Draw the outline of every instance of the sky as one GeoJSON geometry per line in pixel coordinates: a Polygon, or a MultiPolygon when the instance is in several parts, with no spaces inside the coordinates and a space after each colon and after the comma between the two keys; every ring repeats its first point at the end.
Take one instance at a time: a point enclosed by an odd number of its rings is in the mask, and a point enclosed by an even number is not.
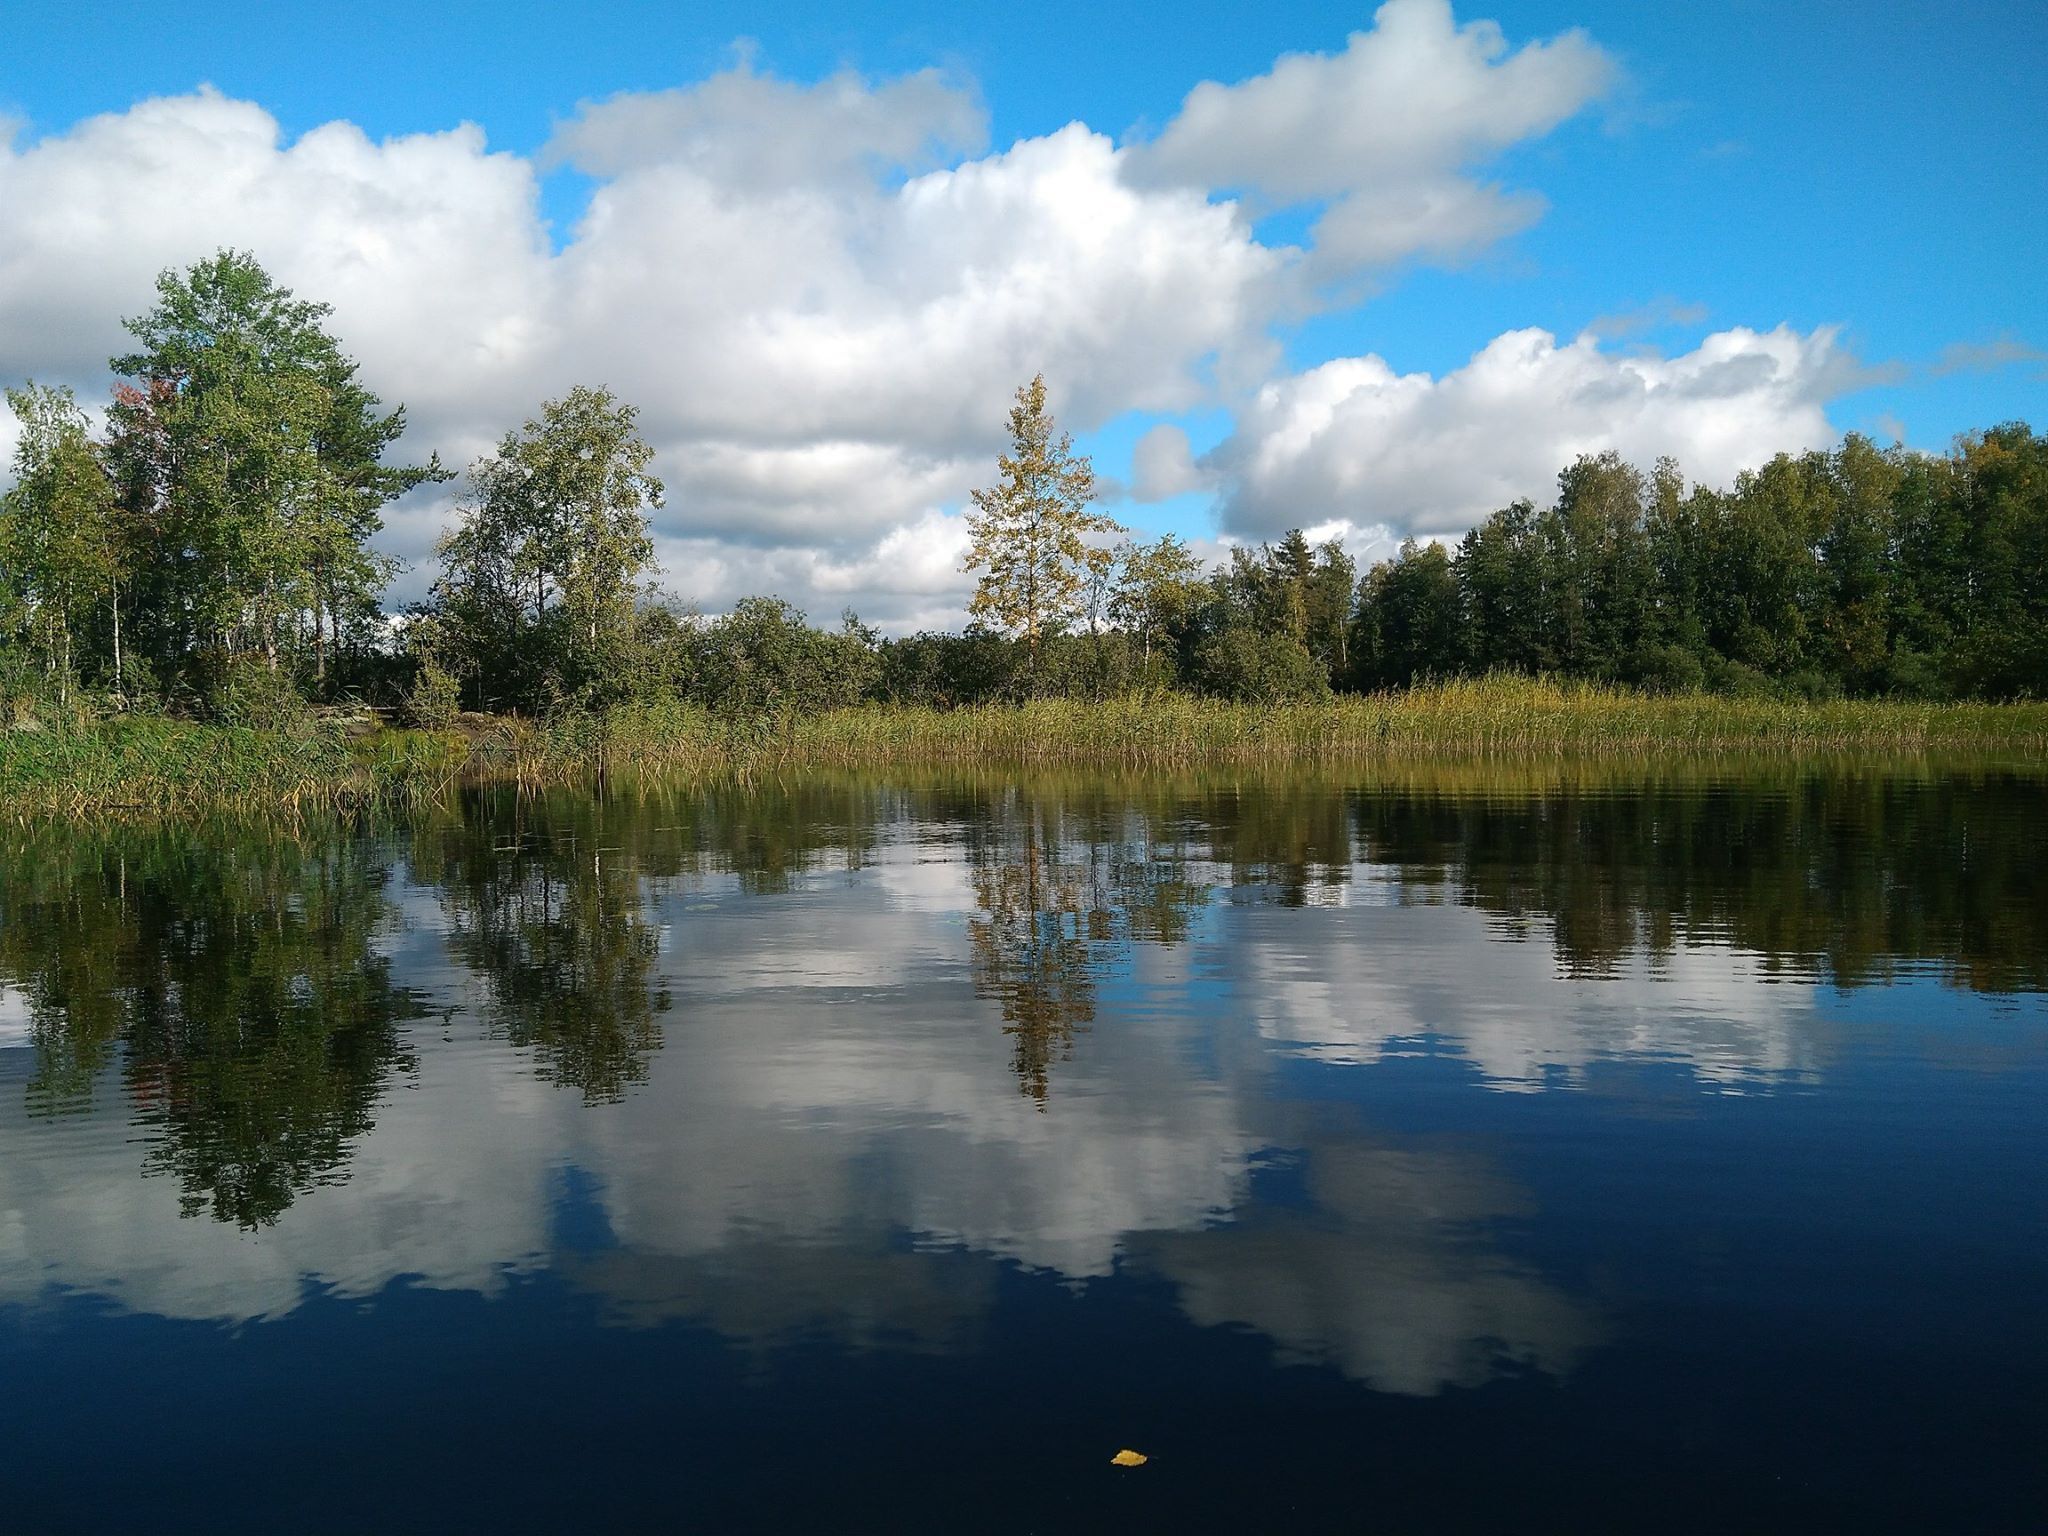
{"type": "MultiPolygon", "coordinates": [[[[637,406],[669,495],[654,520],[664,589],[710,613],[751,592],[783,595],[826,622],[848,607],[894,633],[961,622],[967,491],[991,482],[1012,390],[1035,373],[1102,479],[1105,509],[1140,536],[1175,531],[1206,552],[1303,526],[1375,559],[1409,536],[1451,538],[1517,496],[1543,501],[1572,456],[1613,448],[1645,464],[1666,453],[1706,483],[1853,431],[1938,452],[1959,433],[2013,419],[2048,425],[2048,293],[2037,252],[2048,229],[2048,6],[1532,3],[1121,7],[607,5],[596,15],[522,4],[40,7],[0,1],[0,381],[64,382],[103,402],[123,318],[148,308],[154,274],[232,245],[318,301],[373,389],[408,408],[407,455],[465,465],[573,383],[606,385],[637,406]]],[[[408,563],[391,600],[423,593],[460,481],[392,507],[381,543],[408,563]]]]}

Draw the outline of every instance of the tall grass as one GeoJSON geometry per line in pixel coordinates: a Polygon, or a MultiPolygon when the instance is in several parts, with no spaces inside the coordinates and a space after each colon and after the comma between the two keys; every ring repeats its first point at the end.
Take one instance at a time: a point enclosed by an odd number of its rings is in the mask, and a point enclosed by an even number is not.
{"type": "Polygon", "coordinates": [[[1737,751],[1794,753],[1955,748],[2033,752],[2048,750],[2048,705],[1927,704],[1897,701],[1786,702],[1701,695],[1657,696],[1601,686],[1506,678],[1455,681],[1402,692],[1271,707],[1168,694],[1135,696],[1094,703],[1055,700],[947,711],[862,708],[785,721],[755,754],[783,765],[804,762],[845,766],[922,762],[1079,763],[1182,767],[1204,763],[1323,763],[1392,758],[1517,758],[1737,751]]]}
{"type": "Polygon", "coordinates": [[[33,733],[0,733],[0,814],[27,816],[121,810],[178,812],[231,805],[285,810],[428,796],[462,777],[535,785],[633,773],[684,779],[912,767],[1189,769],[1597,760],[1612,762],[1720,754],[1775,757],[1944,751],[2048,758],[2048,704],[1984,705],[1882,701],[1798,702],[1699,695],[1657,696],[1591,685],[1492,677],[1316,703],[1263,706],[1167,694],[932,710],[865,706],[812,716],[731,719],[674,700],[546,722],[468,722],[461,732],[383,731],[353,742],[330,730],[264,731],[139,718],[33,733]]]}
{"type": "Polygon", "coordinates": [[[266,809],[349,806],[427,791],[462,773],[471,755],[463,740],[421,732],[389,731],[356,743],[330,730],[285,731],[211,725],[152,717],[129,717],[85,726],[0,734],[0,814],[26,816],[121,811],[180,813],[235,805],[266,809]]]}

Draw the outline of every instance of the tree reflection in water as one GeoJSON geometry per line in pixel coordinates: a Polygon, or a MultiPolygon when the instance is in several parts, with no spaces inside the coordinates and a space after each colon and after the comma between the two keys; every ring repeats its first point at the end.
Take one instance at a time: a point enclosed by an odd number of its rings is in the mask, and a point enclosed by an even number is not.
{"type": "MultiPolygon", "coordinates": [[[[404,925],[390,892],[397,869],[442,910],[448,955],[476,979],[489,1027],[589,1103],[614,1103],[648,1077],[670,1000],[660,973],[653,904],[675,877],[733,876],[746,893],[799,894],[824,870],[857,879],[886,840],[948,844],[966,872],[966,960],[973,987],[999,1010],[1019,1091],[1039,1107],[1097,1017],[1102,986],[1140,945],[1184,942],[1216,889],[1258,906],[1341,899],[1362,878],[1398,902],[1451,902],[1485,911],[1505,934],[1546,938],[1565,977],[1597,979],[1695,945],[1732,949],[1847,987],[1882,981],[1911,966],[1935,966],[1950,984],[1993,993],[2048,989],[2048,827],[2038,775],[1908,763],[1888,766],[1445,767],[1252,781],[1054,775],[1023,786],[967,778],[884,786],[852,779],[613,796],[473,794],[386,837],[353,825],[13,828],[0,844],[0,980],[19,996],[34,1054],[25,1100],[42,1117],[86,1109],[116,1081],[145,1133],[147,1170],[177,1181],[183,1209],[252,1228],[272,1223],[306,1189],[341,1178],[391,1079],[415,1065],[403,1026],[423,1010],[386,955],[404,925]]],[[[1318,954],[1307,958],[1340,993],[1350,972],[1318,954]]]]}
{"type": "Polygon", "coordinates": [[[655,971],[659,937],[647,918],[640,861],[633,846],[615,841],[598,805],[586,801],[576,812],[534,823],[469,816],[423,828],[414,840],[414,873],[436,888],[447,923],[447,952],[479,980],[486,998],[485,1015],[512,1045],[531,1054],[541,1075],[581,1092],[586,1103],[615,1103],[648,1075],[650,1060],[664,1042],[657,1016],[672,1004],[655,971]]]}
{"type": "Polygon", "coordinates": [[[420,1010],[375,944],[395,927],[383,850],[337,827],[290,837],[121,829],[97,836],[55,835],[14,843],[0,927],[0,974],[13,978],[27,999],[37,1067],[27,1089],[32,1113],[55,1114],[89,1108],[100,1073],[118,1061],[121,1083],[151,1141],[144,1168],[179,1181],[182,1210],[253,1228],[271,1224],[306,1189],[345,1178],[350,1145],[368,1132],[386,1080],[415,1064],[399,1026],[420,1010]]]}
{"type": "Polygon", "coordinates": [[[1207,900],[1207,888],[1186,879],[1184,850],[1167,849],[1164,831],[1099,794],[1067,800],[1007,792],[976,805],[968,822],[970,879],[979,915],[969,918],[971,974],[978,994],[999,1004],[1012,1045],[1011,1065],[1021,1092],[1043,1108],[1048,1102],[1053,1065],[1071,1057],[1076,1036],[1089,1030],[1095,1018],[1097,978],[1138,940],[1170,944],[1186,938],[1192,916],[1207,900]]]}

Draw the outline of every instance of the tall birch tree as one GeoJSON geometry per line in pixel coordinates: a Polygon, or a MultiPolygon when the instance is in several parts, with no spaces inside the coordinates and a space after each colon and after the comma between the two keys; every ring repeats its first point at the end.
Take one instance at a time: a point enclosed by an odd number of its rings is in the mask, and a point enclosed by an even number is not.
{"type": "Polygon", "coordinates": [[[1112,549],[1089,543],[1089,535],[1109,536],[1123,531],[1109,516],[1089,509],[1096,490],[1090,459],[1073,451],[1070,435],[1060,431],[1046,407],[1046,387],[1042,374],[1018,389],[1009,418],[1010,450],[998,459],[998,484],[972,493],[973,510],[968,517],[971,544],[962,570],[981,573],[969,610],[974,617],[1024,639],[1035,684],[1040,640],[1063,630],[1080,615],[1090,576],[1107,570],[1115,558],[1112,549]]]}

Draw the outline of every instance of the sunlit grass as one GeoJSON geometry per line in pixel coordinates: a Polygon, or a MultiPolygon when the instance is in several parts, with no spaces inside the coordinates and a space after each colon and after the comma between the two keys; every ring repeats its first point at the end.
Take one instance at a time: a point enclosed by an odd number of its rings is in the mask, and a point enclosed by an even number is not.
{"type": "Polygon", "coordinates": [[[945,712],[868,708],[788,721],[755,751],[773,761],[848,765],[907,762],[1095,763],[1170,766],[1217,762],[1313,763],[1413,757],[1491,758],[1717,751],[1825,752],[1954,746],[2028,748],[2048,747],[2048,705],[1929,704],[1891,701],[1792,702],[1699,695],[1659,696],[1595,686],[1499,678],[1447,683],[1403,692],[1270,707],[1175,695],[1135,696],[1096,703],[1050,700],[1015,707],[983,706],[945,712]]]}
{"type": "Polygon", "coordinates": [[[2027,756],[2048,753],[2048,704],[1999,705],[1878,701],[1799,702],[1700,695],[1659,696],[1591,685],[1490,677],[1394,693],[1273,707],[1170,694],[1136,695],[1097,702],[1058,700],[940,711],[872,706],[806,716],[733,719],[673,701],[538,722],[472,722],[461,732],[380,731],[352,742],[333,730],[263,731],[142,718],[0,736],[0,811],[21,816],[119,811],[178,812],[228,805],[290,809],[430,796],[462,777],[544,784],[623,774],[726,778],[832,769],[988,768],[1177,770],[1373,766],[1376,773],[1404,763],[1630,762],[1721,754],[1797,756],[1955,751],[2027,756]]]}

